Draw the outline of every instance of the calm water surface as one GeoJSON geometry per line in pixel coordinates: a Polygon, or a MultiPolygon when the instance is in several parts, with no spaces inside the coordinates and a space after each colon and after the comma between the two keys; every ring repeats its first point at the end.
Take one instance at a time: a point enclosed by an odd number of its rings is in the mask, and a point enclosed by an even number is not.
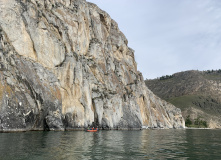
{"type": "Polygon", "coordinates": [[[193,159],[221,159],[221,130],[200,130],[189,129],[185,130],[153,130],[131,131],[100,131],[96,133],[91,133],[82,131],[62,132],[36,132],[14,133],[0,133],[0,159],[3,160],[59,160],[65,159],[64,160],[110,159],[116,160],[119,159],[123,159],[127,160],[132,159],[193,159]]]}

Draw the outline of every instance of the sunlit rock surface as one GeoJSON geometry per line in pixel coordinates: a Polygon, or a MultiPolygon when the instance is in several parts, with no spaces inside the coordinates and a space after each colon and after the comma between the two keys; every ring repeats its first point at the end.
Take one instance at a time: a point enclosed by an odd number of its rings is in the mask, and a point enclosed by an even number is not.
{"type": "Polygon", "coordinates": [[[106,129],[115,129],[140,128],[144,126],[159,128],[184,128],[184,123],[180,109],[179,109],[155,96],[145,85],[141,73],[137,71],[137,66],[134,57],[134,51],[127,46],[128,41],[124,35],[119,29],[117,23],[105,12],[100,9],[94,4],[88,3],[84,0],[46,0],[42,1],[28,0],[0,0],[0,131],[39,130],[47,129],[50,130],[58,130],[82,128],[93,124],[106,129]]]}

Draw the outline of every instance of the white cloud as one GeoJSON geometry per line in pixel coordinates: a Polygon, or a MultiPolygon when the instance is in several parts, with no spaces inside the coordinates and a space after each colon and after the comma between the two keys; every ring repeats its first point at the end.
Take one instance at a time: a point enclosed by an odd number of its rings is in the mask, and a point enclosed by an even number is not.
{"type": "Polygon", "coordinates": [[[195,69],[203,70],[212,69],[219,69],[221,60],[221,11],[221,0],[187,0],[183,1],[173,0],[147,0],[149,1],[140,0],[136,1],[132,0],[89,0],[95,3],[102,9],[108,12],[112,18],[116,20],[120,28],[129,40],[129,46],[135,50],[135,56],[138,64],[138,68],[143,74],[145,78],[155,78],[164,75],[186,70],[195,69]]]}

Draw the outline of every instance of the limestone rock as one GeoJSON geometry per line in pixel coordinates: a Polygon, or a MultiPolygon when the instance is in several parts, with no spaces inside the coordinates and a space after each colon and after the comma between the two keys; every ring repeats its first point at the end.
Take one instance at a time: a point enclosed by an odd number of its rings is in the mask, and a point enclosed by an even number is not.
{"type": "Polygon", "coordinates": [[[134,57],[134,51],[127,46],[128,41],[124,35],[119,29],[117,23],[105,12],[97,7],[95,4],[89,3],[84,0],[46,0],[42,1],[28,0],[1,0],[0,5],[0,131],[21,130],[41,130],[45,129],[54,130],[60,130],[86,127],[93,124],[106,129],[137,128],[144,126],[166,128],[185,128],[183,119],[180,110],[155,96],[145,85],[141,73],[137,71],[137,67],[134,57]]]}

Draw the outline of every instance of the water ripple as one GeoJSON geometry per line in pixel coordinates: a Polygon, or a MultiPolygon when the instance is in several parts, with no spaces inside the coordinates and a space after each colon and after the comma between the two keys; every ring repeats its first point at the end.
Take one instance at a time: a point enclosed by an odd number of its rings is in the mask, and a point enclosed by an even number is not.
{"type": "Polygon", "coordinates": [[[221,148],[221,130],[145,130],[141,131],[101,131],[94,133],[80,131],[70,132],[37,132],[15,133],[0,133],[0,151],[1,155],[0,159],[6,159],[23,160],[27,159],[36,160],[40,159],[43,160],[51,159],[56,160],[86,160],[90,159],[94,160],[109,159],[125,159],[130,160],[135,159],[221,159],[220,146],[221,148]]]}

